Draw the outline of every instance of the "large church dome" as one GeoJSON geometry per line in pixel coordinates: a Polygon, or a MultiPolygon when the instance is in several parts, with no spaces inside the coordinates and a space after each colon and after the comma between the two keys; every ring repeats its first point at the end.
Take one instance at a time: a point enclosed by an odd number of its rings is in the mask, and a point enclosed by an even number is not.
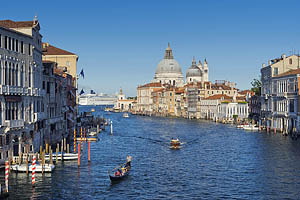
{"type": "Polygon", "coordinates": [[[181,69],[178,63],[175,59],[164,59],[162,60],[161,60],[157,66],[155,74],[156,72],[156,74],[167,73],[179,73],[183,74],[182,73],[181,69]]]}
{"type": "Polygon", "coordinates": [[[155,82],[159,82],[163,84],[168,84],[176,86],[181,86],[184,84],[184,80],[180,65],[178,63],[174,58],[173,56],[172,49],[171,50],[169,43],[168,46],[166,50],[165,51],[165,55],[163,60],[161,60],[157,66],[154,78],[155,82]]]}
{"type": "Polygon", "coordinates": [[[180,67],[178,63],[174,58],[172,52],[172,48],[171,50],[169,43],[165,53],[164,59],[160,61],[158,65],[157,66],[155,74],[172,73],[177,73],[182,74],[182,72],[180,67]]]}

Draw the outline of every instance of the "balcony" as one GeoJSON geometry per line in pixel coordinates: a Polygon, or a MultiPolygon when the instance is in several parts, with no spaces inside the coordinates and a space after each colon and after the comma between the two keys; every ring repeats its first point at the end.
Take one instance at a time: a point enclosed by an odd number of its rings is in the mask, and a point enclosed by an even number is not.
{"type": "Polygon", "coordinates": [[[5,120],[5,126],[7,126],[9,128],[23,128],[24,126],[24,120],[5,120]]]}

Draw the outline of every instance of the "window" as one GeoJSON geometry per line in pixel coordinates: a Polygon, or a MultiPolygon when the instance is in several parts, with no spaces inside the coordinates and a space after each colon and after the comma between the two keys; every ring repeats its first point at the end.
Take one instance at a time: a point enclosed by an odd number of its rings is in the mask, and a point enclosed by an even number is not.
{"type": "Polygon", "coordinates": [[[47,82],[47,93],[50,94],[50,82],[47,82]]]}
{"type": "Polygon", "coordinates": [[[8,38],[9,37],[5,36],[4,47],[6,50],[8,48],[8,44],[7,43],[8,38]]]}
{"type": "Polygon", "coordinates": [[[289,64],[292,65],[292,58],[289,59],[289,64]]]}
{"type": "Polygon", "coordinates": [[[273,70],[273,74],[274,76],[278,75],[278,68],[274,68],[273,70]]]}
{"type": "Polygon", "coordinates": [[[8,48],[10,51],[12,46],[11,42],[11,39],[12,38],[8,37],[8,48]]]}
{"type": "Polygon", "coordinates": [[[289,110],[289,112],[294,112],[294,99],[290,99],[289,110]]]}
{"type": "Polygon", "coordinates": [[[28,53],[31,57],[32,53],[32,47],[30,43],[28,46],[28,53]]]}
{"type": "Polygon", "coordinates": [[[16,41],[16,52],[19,52],[19,44],[17,38],[16,41]]]}
{"type": "Polygon", "coordinates": [[[21,43],[21,47],[20,47],[21,49],[21,53],[25,54],[24,53],[24,44],[22,40],[21,43]]]}
{"type": "Polygon", "coordinates": [[[2,48],[2,37],[0,33],[0,48],[2,48]]]}
{"type": "Polygon", "coordinates": [[[42,89],[45,89],[45,81],[43,81],[42,85],[42,89]]]}
{"type": "Polygon", "coordinates": [[[12,50],[15,51],[15,39],[12,39],[12,50]]]}

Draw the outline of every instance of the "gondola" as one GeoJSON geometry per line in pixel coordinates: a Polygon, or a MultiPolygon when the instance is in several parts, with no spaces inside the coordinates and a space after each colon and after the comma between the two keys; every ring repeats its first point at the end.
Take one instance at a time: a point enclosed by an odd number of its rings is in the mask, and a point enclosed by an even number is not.
{"type": "Polygon", "coordinates": [[[129,175],[131,167],[127,167],[127,169],[126,167],[127,171],[121,175],[117,176],[109,174],[110,179],[112,183],[116,183],[122,180],[129,175]]]}
{"type": "Polygon", "coordinates": [[[122,180],[128,176],[130,172],[131,168],[131,162],[132,158],[131,156],[127,156],[127,162],[117,167],[110,171],[109,170],[109,175],[111,182],[112,183],[116,183],[122,180]],[[122,172],[118,175],[116,175],[116,172],[119,172],[117,171],[122,172]]]}

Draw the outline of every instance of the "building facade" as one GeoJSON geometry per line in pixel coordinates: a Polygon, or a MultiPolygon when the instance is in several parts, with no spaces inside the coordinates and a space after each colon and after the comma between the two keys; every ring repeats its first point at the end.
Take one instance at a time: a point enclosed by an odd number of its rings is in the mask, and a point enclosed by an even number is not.
{"type": "Polygon", "coordinates": [[[33,21],[25,21],[17,22],[9,20],[0,20],[0,105],[1,109],[0,122],[1,127],[0,158],[1,162],[12,156],[17,156],[21,152],[28,150],[37,150],[41,144],[45,128],[45,111],[43,108],[43,100],[44,92],[42,89],[42,53],[41,44],[42,36],[39,32],[41,27],[36,16],[33,21]]]}

